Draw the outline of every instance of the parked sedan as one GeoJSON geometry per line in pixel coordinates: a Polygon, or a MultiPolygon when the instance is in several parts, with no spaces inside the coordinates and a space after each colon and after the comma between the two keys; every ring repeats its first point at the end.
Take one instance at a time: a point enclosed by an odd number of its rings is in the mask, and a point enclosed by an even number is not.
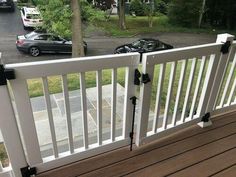
{"type": "Polygon", "coordinates": [[[15,8],[13,0],[0,0],[0,9],[8,9],[13,12],[14,12],[15,8]]]}
{"type": "MultiPolygon", "coordinates": [[[[71,53],[72,51],[72,42],[68,40],[62,38],[56,35],[47,33],[43,33],[34,31],[30,33],[25,35],[17,36],[16,46],[18,50],[23,52],[28,53],[35,57],[39,56],[42,53],[52,53],[50,52],[57,53],[71,53]]],[[[86,54],[87,48],[87,44],[88,43],[84,42],[84,50],[86,54]]]]}
{"type": "Polygon", "coordinates": [[[40,13],[38,9],[34,7],[22,7],[20,13],[21,11],[21,17],[23,24],[24,29],[28,28],[29,27],[41,27],[43,25],[43,21],[40,13]]]}
{"type": "Polygon", "coordinates": [[[114,53],[118,54],[121,53],[138,52],[142,54],[143,53],[157,51],[171,49],[173,48],[173,46],[160,41],[155,39],[145,38],[141,39],[140,39],[132,43],[123,45],[118,47],[115,49],[114,53]]]}

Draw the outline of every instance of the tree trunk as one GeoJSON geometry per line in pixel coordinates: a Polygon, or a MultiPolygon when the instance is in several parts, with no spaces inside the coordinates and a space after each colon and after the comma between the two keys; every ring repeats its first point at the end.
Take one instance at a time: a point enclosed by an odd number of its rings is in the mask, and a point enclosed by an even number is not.
{"type": "Polygon", "coordinates": [[[199,29],[201,27],[203,15],[205,11],[205,8],[206,0],[203,0],[202,5],[200,12],[198,25],[199,29]]]}
{"type": "Polygon", "coordinates": [[[72,13],[72,57],[79,57],[84,56],[84,50],[83,41],[82,30],[81,13],[80,4],[78,0],[71,0],[71,5],[72,13]]]}
{"type": "Polygon", "coordinates": [[[125,30],[126,29],[125,18],[125,0],[119,0],[119,25],[121,30],[125,30]]]}

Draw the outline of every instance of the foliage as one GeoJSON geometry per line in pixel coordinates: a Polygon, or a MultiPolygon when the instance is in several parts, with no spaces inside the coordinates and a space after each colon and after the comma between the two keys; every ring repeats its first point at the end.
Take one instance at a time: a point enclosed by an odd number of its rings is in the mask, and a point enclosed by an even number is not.
{"type": "Polygon", "coordinates": [[[86,1],[81,1],[81,9],[82,21],[86,22],[86,21],[88,22],[101,21],[105,20],[105,12],[95,8],[93,8],[91,4],[90,4],[86,1]]]}
{"type": "Polygon", "coordinates": [[[168,2],[163,0],[155,0],[154,2],[155,8],[155,12],[156,12],[167,15],[168,11],[168,2]]]}
{"type": "Polygon", "coordinates": [[[236,29],[236,1],[234,0],[227,0],[221,1],[223,0],[207,0],[206,3],[206,5],[204,17],[204,21],[206,24],[210,24],[211,26],[224,28],[231,29],[236,29]]]}
{"type": "Polygon", "coordinates": [[[132,0],[130,4],[130,12],[132,13],[134,12],[136,16],[145,16],[145,8],[141,0],[132,0]]]}
{"type": "MultiPolygon", "coordinates": [[[[67,0],[63,1],[59,0],[34,0],[34,4],[38,5],[39,7],[44,20],[44,23],[43,28],[50,32],[57,34],[65,38],[71,38],[71,22],[72,12],[70,6],[70,2],[67,0]]],[[[102,11],[94,8],[86,1],[80,1],[81,5],[81,17],[83,22],[89,22],[100,21],[105,20],[105,12],[102,11]]]]}
{"type": "Polygon", "coordinates": [[[172,0],[172,1],[169,6],[169,11],[168,15],[169,17],[170,23],[177,25],[181,25],[185,27],[193,27],[197,26],[199,17],[199,13],[201,6],[202,0],[172,0]]]}
{"type": "Polygon", "coordinates": [[[70,7],[68,2],[67,1],[55,0],[46,0],[48,1],[37,0],[44,22],[43,28],[50,32],[54,33],[66,38],[70,38],[71,36],[71,17],[72,15],[70,7]]]}

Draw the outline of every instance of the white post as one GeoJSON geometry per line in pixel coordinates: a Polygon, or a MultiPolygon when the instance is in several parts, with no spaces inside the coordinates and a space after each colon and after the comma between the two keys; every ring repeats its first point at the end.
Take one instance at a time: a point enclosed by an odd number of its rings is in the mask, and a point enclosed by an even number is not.
{"type": "Polygon", "coordinates": [[[147,58],[144,54],[142,64],[142,71],[145,75],[147,72],[149,76],[151,80],[151,81],[145,84],[141,84],[140,91],[140,96],[139,105],[140,109],[137,119],[136,141],[135,141],[137,146],[139,146],[143,144],[143,139],[146,138],[147,134],[148,124],[149,113],[151,94],[152,84],[152,80],[154,73],[154,66],[149,64],[148,65],[147,58]]]}
{"type": "Polygon", "coordinates": [[[0,174],[3,170],[3,169],[1,161],[0,162],[0,174]]]}
{"type": "MultiPolygon", "coordinates": [[[[217,66],[218,67],[213,66],[212,70],[210,71],[211,73],[209,78],[210,80],[207,85],[209,93],[209,99],[205,99],[205,106],[203,106],[201,113],[205,114],[206,113],[211,112],[214,110],[217,99],[218,96],[221,89],[222,81],[223,83],[224,76],[226,72],[230,54],[232,50],[231,46],[229,49],[229,52],[224,54],[222,53],[221,52],[217,66]],[[213,80],[213,81],[211,80],[212,78],[213,80]]],[[[217,43],[225,43],[229,40],[231,44],[234,39],[234,36],[226,33],[227,34],[221,34],[217,36],[216,44],[217,43]]],[[[198,125],[201,127],[206,127],[211,125],[212,124],[210,120],[209,122],[200,122],[198,125]]],[[[218,59],[217,57],[213,60],[217,60],[218,59]]],[[[217,63],[217,61],[214,61],[214,63],[217,63]]],[[[202,115],[203,114],[199,115],[202,116],[202,115]]]]}
{"type": "Polygon", "coordinates": [[[0,127],[8,155],[13,171],[15,177],[21,177],[20,167],[21,168],[27,166],[27,163],[25,157],[24,151],[22,145],[21,140],[16,121],[14,112],[11,101],[10,96],[8,89],[6,85],[2,85],[1,87],[0,85],[0,99],[1,97],[0,106],[0,127]]]}

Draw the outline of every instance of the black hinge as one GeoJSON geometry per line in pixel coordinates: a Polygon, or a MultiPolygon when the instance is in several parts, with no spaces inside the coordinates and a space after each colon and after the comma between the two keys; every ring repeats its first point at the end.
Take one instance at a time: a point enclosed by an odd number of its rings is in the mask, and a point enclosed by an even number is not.
{"type": "Polygon", "coordinates": [[[7,69],[3,66],[5,65],[0,64],[0,86],[5,85],[7,85],[7,80],[11,80],[16,78],[15,75],[14,69],[7,69]]]}
{"type": "Polygon", "coordinates": [[[147,72],[146,74],[142,74],[141,82],[145,84],[151,81],[151,80],[147,72]]]}
{"type": "Polygon", "coordinates": [[[221,48],[221,52],[224,54],[227,54],[229,51],[229,47],[231,46],[231,42],[230,41],[226,41],[222,46],[221,48]]]}
{"type": "Polygon", "coordinates": [[[202,117],[201,121],[204,122],[209,122],[210,117],[210,113],[209,112],[207,113],[202,117]]]}
{"type": "Polygon", "coordinates": [[[32,175],[36,175],[37,173],[37,171],[35,167],[32,167],[29,166],[21,168],[21,171],[22,177],[31,177],[32,175]]]}

